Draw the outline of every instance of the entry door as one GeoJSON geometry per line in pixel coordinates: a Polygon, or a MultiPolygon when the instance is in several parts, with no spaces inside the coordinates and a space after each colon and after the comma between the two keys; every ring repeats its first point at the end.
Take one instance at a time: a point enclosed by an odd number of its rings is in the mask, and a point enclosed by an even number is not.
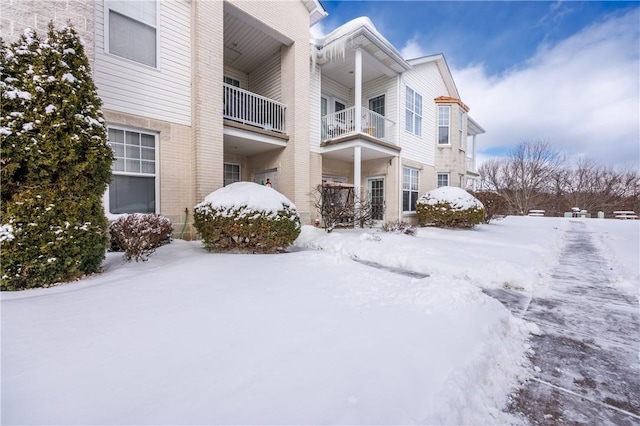
{"type": "Polygon", "coordinates": [[[385,121],[383,117],[385,116],[385,95],[381,95],[376,97],[369,100],[369,110],[370,110],[380,115],[380,116],[375,115],[371,115],[371,119],[369,125],[372,129],[373,136],[380,139],[384,138],[385,130],[385,121]]]}
{"type": "Polygon", "coordinates": [[[385,204],[384,195],[384,178],[368,178],[368,184],[369,200],[371,205],[372,213],[372,219],[378,221],[384,220],[384,208],[385,204]]]}

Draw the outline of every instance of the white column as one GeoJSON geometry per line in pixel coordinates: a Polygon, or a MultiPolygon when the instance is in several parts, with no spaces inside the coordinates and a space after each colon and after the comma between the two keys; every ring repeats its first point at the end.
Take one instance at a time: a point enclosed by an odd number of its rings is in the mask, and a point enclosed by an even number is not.
{"type": "Polygon", "coordinates": [[[362,53],[360,49],[355,50],[355,96],[354,101],[355,103],[354,108],[355,120],[354,124],[356,132],[362,132],[362,53]]]}
{"type": "Polygon", "coordinates": [[[355,202],[354,211],[354,219],[357,225],[359,221],[360,215],[360,206],[361,184],[361,147],[357,145],[354,149],[354,204],[355,202]]]}
{"type": "Polygon", "coordinates": [[[476,137],[475,133],[472,137],[473,144],[472,157],[473,172],[477,172],[476,163],[476,137]]]}

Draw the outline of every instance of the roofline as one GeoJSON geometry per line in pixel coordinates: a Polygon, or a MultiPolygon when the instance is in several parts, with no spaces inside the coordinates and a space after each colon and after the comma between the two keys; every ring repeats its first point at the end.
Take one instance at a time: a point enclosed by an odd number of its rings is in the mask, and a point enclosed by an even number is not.
{"type": "Polygon", "coordinates": [[[310,27],[314,25],[329,15],[324,8],[319,0],[302,0],[304,4],[309,12],[310,16],[310,27]]]}
{"type": "Polygon", "coordinates": [[[440,69],[444,68],[445,74],[444,72],[443,78],[448,79],[454,92],[455,97],[460,99],[460,95],[448,64],[445,57],[442,53],[437,54],[424,56],[417,58],[411,59],[407,61],[411,66],[416,66],[428,63],[436,62],[439,66],[440,69]]]}
{"type": "Polygon", "coordinates": [[[472,127],[478,130],[479,131],[472,133],[475,134],[482,134],[486,133],[486,130],[482,127],[473,119],[469,116],[467,116],[468,124],[468,128],[470,128],[472,127]]]}

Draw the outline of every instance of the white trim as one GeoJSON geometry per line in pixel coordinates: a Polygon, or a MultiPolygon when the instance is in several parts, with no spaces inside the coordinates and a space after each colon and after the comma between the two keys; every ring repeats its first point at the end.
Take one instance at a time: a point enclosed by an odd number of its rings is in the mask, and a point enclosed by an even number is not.
{"type": "Polygon", "coordinates": [[[372,181],[377,180],[381,180],[383,184],[383,190],[382,194],[383,198],[383,204],[382,219],[375,219],[376,223],[380,221],[384,222],[386,217],[386,190],[387,192],[386,183],[386,175],[375,175],[373,176],[369,176],[365,177],[367,190],[369,197],[369,202],[372,204],[371,196],[372,198],[372,193],[370,185],[372,181]]]}
{"type": "MultiPolygon", "coordinates": [[[[160,132],[148,129],[134,127],[130,127],[118,125],[111,125],[107,124],[107,136],[109,129],[119,130],[127,132],[143,133],[149,135],[154,136],[155,140],[154,151],[155,172],[153,175],[149,173],[121,172],[112,171],[112,174],[136,177],[154,177],[155,197],[155,213],[160,214],[160,169],[159,152],[160,132]]],[[[109,186],[108,184],[103,197],[103,204],[107,217],[112,216],[115,214],[110,212],[109,193],[109,186]]]]}
{"type": "Polygon", "coordinates": [[[411,214],[411,213],[415,214],[417,210],[404,210],[404,191],[413,192],[417,192],[416,202],[420,196],[420,173],[421,169],[414,167],[403,165],[401,165],[401,177],[400,182],[401,194],[399,202],[402,214],[411,214]],[[404,169],[408,169],[408,170],[417,172],[417,188],[415,191],[411,189],[406,189],[405,191],[404,184],[404,169]]]}
{"type": "MultiPolygon", "coordinates": [[[[110,32],[110,15],[109,13],[111,0],[104,0],[103,5],[103,28],[104,38],[103,42],[104,46],[104,53],[109,56],[119,59],[138,66],[142,66],[152,70],[161,71],[161,33],[160,29],[161,17],[160,1],[156,0],[146,0],[149,1],[154,1],[156,7],[155,20],[156,50],[156,65],[153,66],[136,61],[132,59],[126,58],[111,52],[109,42],[110,44],[109,30],[110,32]]],[[[150,25],[150,24],[131,17],[119,11],[114,10],[115,12],[146,25],[150,25]]]]}
{"type": "Polygon", "coordinates": [[[442,105],[436,104],[437,108],[436,115],[436,125],[437,123],[436,132],[436,145],[441,147],[446,146],[451,146],[451,105],[442,105]],[[449,112],[448,115],[448,125],[440,125],[440,108],[447,108],[449,112]],[[447,143],[440,143],[440,127],[448,127],[447,138],[447,143]]]}
{"type": "Polygon", "coordinates": [[[451,177],[449,172],[438,172],[436,176],[436,187],[438,188],[451,185],[451,177]],[[447,176],[447,184],[445,185],[439,185],[439,177],[441,176],[447,176]]]}
{"type": "Polygon", "coordinates": [[[237,166],[238,168],[238,182],[242,181],[242,165],[239,163],[223,161],[223,186],[227,186],[224,184],[225,178],[225,173],[224,166],[226,165],[237,166]]]}

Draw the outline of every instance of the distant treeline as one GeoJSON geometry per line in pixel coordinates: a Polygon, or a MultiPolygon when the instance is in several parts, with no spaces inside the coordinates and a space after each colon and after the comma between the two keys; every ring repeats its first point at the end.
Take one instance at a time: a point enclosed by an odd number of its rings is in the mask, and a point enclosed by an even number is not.
{"type": "Polygon", "coordinates": [[[606,217],[614,217],[613,211],[626,210],[640,212],[640,173],[638,169],[618,169],[604,166],[596,160],[589,158],[580,158],[574,163],[569,163],[564,155],[556,149],[547,141],[525,141],[513,149],[508,157],[490,160],[483,163],[478,170],[481,180],[481,191],[497,191],[509,200],[509,214],[526,214],[533,209],[545,210],[546,216],[561,216],[575,207],[585,210],[595,217],[598,211],[604,212],[606,217]]]}

